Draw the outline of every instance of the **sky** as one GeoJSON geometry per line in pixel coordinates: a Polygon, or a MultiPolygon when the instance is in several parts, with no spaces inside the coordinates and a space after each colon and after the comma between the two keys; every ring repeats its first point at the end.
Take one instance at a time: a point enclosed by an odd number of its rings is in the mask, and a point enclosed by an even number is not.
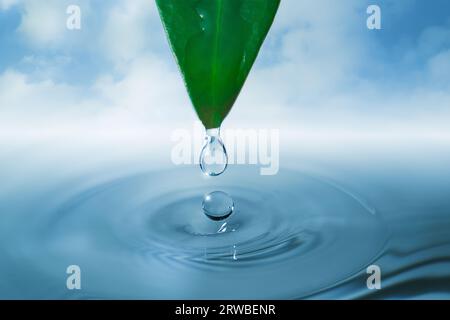
{"type": "MultiPolygon", "coordinates": [[[[376,1],[354,0],[337,1],[333,0],[282,0],[276,20],[258,59],[236,104],[224,123],[224,127],[281,128],[305,132],[328,139],[340,133],[354,136],[397,134],[409,139],[413,135],[426,135],[441,139],[450,139],[450,18],[450,2],[445,0],[382,0],[376,1]],[[381,8],[382,30],[368,30],[366,8],[375,3],[381,8]]],[[[148,139],[156,138],[158,130],[167,132],[180,127],[191,127],[196,118],[170,50],[154,2],[150,0],[45,0],[0,0],[0,141],[14,143],[21,139],[25,141],[68,135],[79,137],[79,141],[124,137],[131,139],[144,136],[148,139]],[[82,12],[81,30],[68,30],[66,7],[77,4],[82,12]]]]}

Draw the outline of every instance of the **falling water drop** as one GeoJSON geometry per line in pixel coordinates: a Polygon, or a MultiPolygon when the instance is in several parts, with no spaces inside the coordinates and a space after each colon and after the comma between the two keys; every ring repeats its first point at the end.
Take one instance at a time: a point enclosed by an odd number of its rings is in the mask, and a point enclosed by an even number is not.
{"type": "Polygon", "coordinates": [[[227,193],[220,191],[215,191],[204,195],[202,206],[204,212],[207,217],[215,221],[220,221],[226,219],[231,216],[234,210],[234,204],[233,200],[227,193]]]}
{"type": "Polygon", "coordinates": [[[208,129],[206,132],[205,143],[201,152],[200,159],[200,166],[203,173],[208,176],[217,176],[223,173],[227,167],[228,163],[228,158],[226,150],[223,142],[220,137],[220,131],[219,127],[214,129],[208,129]]]}

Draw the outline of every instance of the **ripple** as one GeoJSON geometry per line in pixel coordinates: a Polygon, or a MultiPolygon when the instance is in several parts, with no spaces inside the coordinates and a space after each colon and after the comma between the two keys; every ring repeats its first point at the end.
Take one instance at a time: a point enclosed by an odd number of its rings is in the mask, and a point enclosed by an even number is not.
{"type": "MultiPolygon", "coordinates": [[[[120,295],[134,297],[141,292],[144,297],[191,298],[286,298],[306,296],[331,286],[353,276],[367,266],[382,252],[388,238],[388,233],[380,215],[359,196],[336,183],[295,171],[281,170],[277,176],[260,176],[257,171],[232,167],[222,178],[204,179],[193,168],[161,172],[153,172],[130,176],[87,188],[75,194],[52,211],[41,229],[46,235],[45,241],[40,243],[40,250],[49,251],[55,261],[81,261],[92,266],[92,274],[101,273],[97,266],[114,263],[102,275],[111,278],[121,277],[122,281],[135,284],[134,291],[123,287],[120,295]],[[234,198],[236,212],[224,223],[211,221],[202,213],[202,195],[215,190],[225,191],[234,198]],[[136,291],[137,285],[142,291],[136,291]]],[[[112,283],[94,281],[88,296],[109,296],[112,283]]]]}

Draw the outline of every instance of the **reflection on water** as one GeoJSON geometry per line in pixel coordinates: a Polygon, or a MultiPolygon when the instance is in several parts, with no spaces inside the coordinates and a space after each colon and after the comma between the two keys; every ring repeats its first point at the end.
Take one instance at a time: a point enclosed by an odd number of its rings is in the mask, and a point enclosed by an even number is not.
{"type": "Polygon", "coordinates": [[[368,203],[361,195],[337,182],[303,172],[283,170],[276,176],[260,176],[255,169],[237,167],[218,179],[200,178],[196,167],[166,171],[145,172],[88,184],[82,179],[78,182],[45,183],[36,195],[5,199],[2,204],[0,284],[0,297],[41,298],[266,298],[383,298],[430,294],[435,298],[449,293],[449,233],[450,221],[447,208],[438,208],[424,221],[413,215],[402,216],[393,224],[387,223],[393,219],[382,205],[368,203]],[[227,221],[213,221],[205,216],[202,209],[202,195],[216,189],[222,190],[234,198],[235,212],[227,221]],[[383,270],[383,290],[371,291],[366,288],[366,266],[377,263],[383,270]],[[66,290],[66,267],[72,264],[80,265],[82,272],[82,290],[75,292],[66,290]],[[401,238],[417,225],[429,227],[433,232],[418,234],[413,238],[401,238]]]}

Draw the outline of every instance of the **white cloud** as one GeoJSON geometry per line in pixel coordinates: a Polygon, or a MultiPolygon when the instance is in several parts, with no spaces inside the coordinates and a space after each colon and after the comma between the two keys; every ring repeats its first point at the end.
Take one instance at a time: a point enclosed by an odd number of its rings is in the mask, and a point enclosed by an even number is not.
{"type": "Polygon", "coordinates": [[[276,64],[268,68],[254,69],[251,76],[250,91],[254,85],[255,96],[258,92],[263,94],[262,101],[270,101],[275,104],[281,101],[297,105],[333,94],[346,87],[355,80],[356,74],[362,64],[366,63],[364,40],[361,35],[365,27],[360,15],[365,14],[364,10],[356,10],[361,6],[359,1],[345,1],[338,4],[334,1],[325,0],[316,2],[306,1],[286,1],[282,2],[273,30],[273,37],[278,39],[280,45],[272,48],[280,58],[276,64]],[[276,79],[276,81],[268,81],[268,79],[276,79]]]}
{"type": "Polygon", "coordinates": [[[195,119],[186,93],[181,80],[181,76],[175,71],[169,68],[166,63],[155,57],[149,56],[136,59],[130,63],[125,71],[125,76],[119,80],[115,80],[108,76],[100,77],[94,86],[94,90],[104,99],[108,101],[114,106],[120,109],[126,109],[136,117],[148,123],[161,121],[168,122],[172,120],[187,118],[195,119]]]}
{"type": "Polygon", "coordinates": [[[161,25],[154,1],[143,0],[125,1],[121,0],[116,2],[114,6],[110,8],[100,36],[104,55],[117,63],[126,63],[144,54],[150,48],[152,43],[155,43],[155,35],[158,40],[165,40],[160,35],[159,31],[162,31],[161,25]]]}
{"type": "Polygon", "coordinates": [[[418,39],[417,43],[417,47],[414,48],[418,54],[425,56],[429,56],[430,54],[434,54],[446,48],[450,47],[450,23],[446,26],[433,26],[429,27],[422,31],[418,39]]]}
{"type": "Polygon", "coordinates": [[[49,80],[31,84],[27,81],[27,76],[15,71],[7,70],[0,78],[0,102],[1,110],[14,112],[20,109],[27,110],[33,112],[33,104],[40,109],[47,104],[49,107],[58,100],[67,96],[67,87],[63,85],[58,85],[49,80]],[[54,97],[54,99],[49,99],[50,95],[54,97]]]}
{"type": "Polygon", "coordinates": [[[437,81],[441,83],[450,87],[450,49],[442,51],[435,55],[429,60],[428,65],[430,73],[432,77],[432,81],[437,81]]]}
{"type": "MultiPolygon", "coordinates": [[[[258,64],[251,74],[248,81],[226,123],[229,126],[250,126],[306,128],[313,130],[339,128],[347,130],[380,130],[387,127],[415,127],[423,125],[444,130],[448,126],[450,93],[431,87],[408,87],[406,91],[385,90],[389,84],[359,77],[360,66],[368,63],[366,52],[370,47],[363,36],[365,8],[356,0],[341,2],[327,0],[314,2],[305,1],[283,1],[270,39],[276,39],[277,45],[267,46],[261,54],[282,58],[269,65],[258,64]]],[[[98,47],[98,53],[114,63],[114,67],[108,73],[100,74],[92,87],[65,85],[46,79],[34,81],[29,75],[10,70],[0,76],[0,121],[11,129],[19,130],[23,126],[39,126],[58,125],[80,130],[88,123],[95,123],[95,127],[110,130],[129,128],[176,127],[184,123],[189,127],[196,117],[172,58],[153,2],[144,0],[132,1],[120,0],[105,9],[104,18],[84,37],[84,46],[98,47]]],[[[26,1],[23,19],[20,31],[34,44],[44,48],[48,45],[64,47],[65,7],[53,0],[39,6],[37,1],[26,1]],[[41,20],[52,20],[40,25],[41,20]]],[[[450,61],[449,53],[445,49],[447,28],[425,30],[413,52],[427,52],[428,48],[433,48],[423,75],[432,83],[439,81],[445,83],[450,61]]],[[[41,68],[51,68],[44,62],[40,61],[41,68]]]]}
{"type": "Polygon", "coordinates": [[[0,10],[7,10],[13,6],[18,4],[22,1],[20,0],[0,0],[0,10]]]}
{"type": "MultiPolygon", "coordinates": [[[[28,0],[21,0],[22,8],[22,15],[20,25],[17,30],[20,35],[25,38],[30,46],[43,50],[52,49],[64,49],[74,38],[81,31],[73,32],[69,35],[66,24],[68,16],[66,11],[68,6],[73,4],[73,1],[67,0],[48,0],[44,1],[28,0]]],[[[76,4],[80,6],[81,10],[82,25],[89,20],[91,12],[91,0],[77,0],[76,4]]]]}
{"type": "Polygon", "coordinates": [[[41,46],[53,45],[63,40],[66,23],[66,16],[64,3],[56,0],[50,0],[48,1],[25,1],[24,6],[21,24],[19,27],[18,31],[23,34],[30,43],[41,46]]]}
{"type": "Polygon", "coordinates": [[[58,123],[72,125],[95,121],[99,121],[107,126],[112,123],[119,123],[124,126],[149,126],[187,119],[194,121],[195,117],[182,83],[180,75],[172,70],[162,61],[155,58],[148,57],[135,60],[124,69],[124,75],[120,79],[116,79],[107,74],[100,76],[92,86],[87,87],[56,83],[50,80],[35,80],[28,75],[13,70],[9,70],[0,75],[0,126],[19,129],[24,126],[46,126],[58,123]]]}

